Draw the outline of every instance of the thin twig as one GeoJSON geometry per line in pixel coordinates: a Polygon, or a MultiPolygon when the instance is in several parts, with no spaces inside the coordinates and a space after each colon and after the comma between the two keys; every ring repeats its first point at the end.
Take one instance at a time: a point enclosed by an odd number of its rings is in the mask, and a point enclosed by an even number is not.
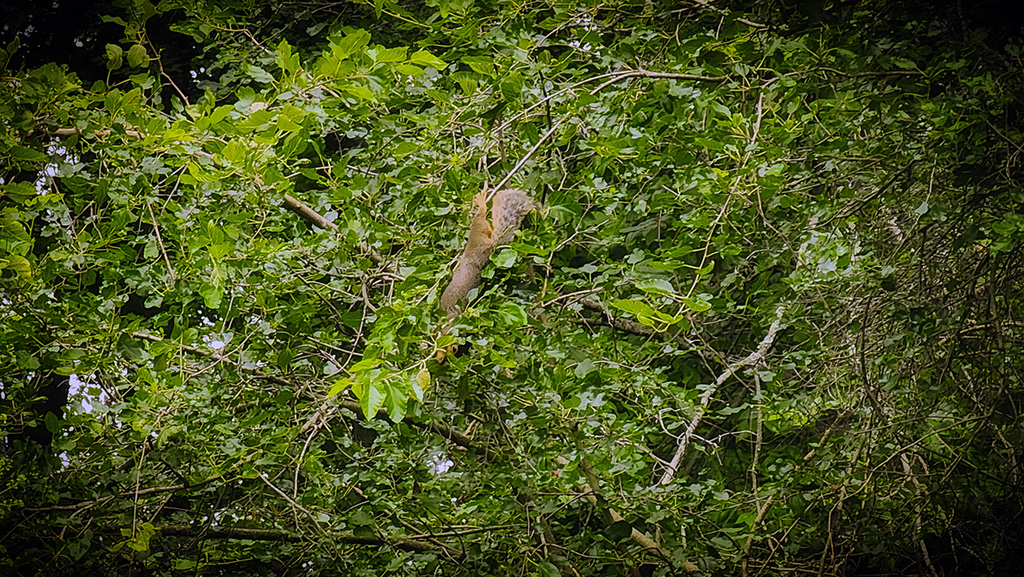
{"type": "Polygon", "coordinates": [[[289,496],[271,482],[263,474],[259,474],[258,477],[270,488],[287,502],[295,509],[300,511],[306,515],[311,520],[316,531],[321,537],[326,537],[327,533],[320,525],[315,515],[307,509],[296,502],[289,496]]]}
{"type": "Polygon", "coordinates": [[[549,129],[516,165],[508,173],[491,192],[488,196],[487,200],[491,199],[497,191],[502,190],[507,183],[522,167],[533,155],[539,148],[543,142],[551,136],[554,132],[567,118],[562,118],[549,129]]]}
{"type": "Polygon", "coordinates": [[[175,282],[175,274],[167,254],[156,218],[148,198],[147,197],[146,202],[148,210],[151,216],[158,245],[168,270],[171,281],[175,282]]]}
{"type": "Polygon", "coordinates": [[[164,69],[160,53],[147,35],[146,40],[154,54],[154,59],[157,63],[161,77],[162,75],[174,89],[185,104],[186,105],[190,104],[189,99],[177,85],[171,77],[164,69]]]}

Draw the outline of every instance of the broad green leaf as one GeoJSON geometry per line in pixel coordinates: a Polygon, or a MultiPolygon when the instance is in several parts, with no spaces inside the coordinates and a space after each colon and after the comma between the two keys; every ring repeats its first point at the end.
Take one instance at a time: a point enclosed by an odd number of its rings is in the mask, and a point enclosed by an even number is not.
{"type": "Polygon", "coordinates": [[[328,394],[329,398],[337,395],[352,387],[352,382],[349,378],[345,377],[341,377],[335,381],[329,390],[328,394]]]}
{"type": "Polygon", "coordinates": [[[423,67],[430,67],[438,70],[442,70],[448,65],[443,61],[426,50],[418,50],[409,56],[407,63],[423,67]]]}
{"type": "Polygon", "coordinates": [[[345,59],[354,54],[361,51],[368,43],[370,39],[370,34],[364,30],[356,30],[335,43],[332,43],[331,47],[332,53],[340,59],[345,59]]]}
{"type": "Polygon", "coordinates": [[[246,68],[246,73],[252,78],[258,82],[266,84],[274,82],[274,77],[261,67],[254,65],[248,65],[246,68]]]}
{"type": "Polygon", "coordinates": [[[417,66],[409,64],[403,63],[395,65],[395,71],[399,73],[399,74],[416,77],[420,76],[424,74],[424,70],[417,66]]]}
{"type": "Polygon", "coordinates": [[[498,310],[503,323],[509,326],[521,326],[526,324],[528,319],[525,309],[516,303],[508,301],[505,301],[498,310]]]}
{"type": "Polygon", "coordinates": [[[376,101],[376,96],[369,89],[357,84],[345,85],[344,90],[348,93],[360,99],[371,102],[376,101]]]}
{"type": "Polygon", "coordinates": [[[491,58],[480,56],[466,56],[461,59],[462,62],[470,66],[472,70],[480,74],[494,78],[496,76],[494,63],[491,58]]]}
{"type": "Polygon", "coordinates": [[[423,402],[426,391],[430,390],[431,382],[431,376],[429,371],[425,368],[417,372],[416,377],[412,380],[410,388],[413,398],[419,402],[423,402]]]}
{"type": "Polygon", "coordinates": [[[380,410],[384,403],[387,396],[388,390],[387,384],[382,382],[370,382],[367,385],[360,399],[360,403],[365,417],[369,419],[374,417],[380,410]]]}
{"type": "Polygon", "coordinates": [[[10,148],[10,153],[13,158],[30,162],[43,162],[48,160],[48,156],[36,150],[20,146],[14,146],[10,148]]]}
{"type": "Polygon", "coordinates": [[[645,279],[636,283],[637,288],[650,294],[663,295],[668,295],[675,294],[675,289],[669,282],[663,279],[645,279]]]}
{"type": "Polygon", "coordinates": [[[371,56],[375,62],[379,63],[400,62],[406,60],[407,47],[396,47],[394,48],[387,48],[378,50],[375,54],[371,54],[371,56]]]}
{"type": "Polygon", "coordinates": [[[524,84],[524,80],[520,74],[512,74],[500,82],[500,89],[504,100],[508,102],[513,102],[518,100],[522,97],[522,93],[524,84]]]}
{"type": "Polygon", "coordinates": [[[408,400],[408,394],[404,386],[399,383],[390,383],[387,388],[384,405],[390,419],[395,422],[399,422],[405,418],[408,400]]]}
{"type": "Polygon", "coordinates": [[[148,64],[149,60],[147,51],[144,45],[140,44],[134,44],[129,50],[127,54],[127,59],[129,66],[136,67],[140,67],[148,64]]]}
{"type": "MultiPolygon", "coordinates": [[[[19,204],[24,204],[38,196],[38,192],[32,184],[27,182],[16,182],[3,185],[0,189],[0,198],[6,197],[19,204]]],[[[45,156],[40,160],[46,160],[45,156]]]]}
{"type": "Polygon", "coordinates": [[[687,307],[694,312],[704,312],[710,309],[712,305],[704,299],[698,298],[684,298],[683,300],[687,307]]]}
{"type": "Polygon", "coordinates": [[[229,105],[222,105],[213,110],[210,114],[210,122],[212,126],[224,120],[230,113],[234,108],[233,106],[229,105]]]}
{"type": "Polygon", "coordinates": [[[119,61],[123,56],[123,50],[120,46],[113,44],[106,44],[105,49],[105,53],[108,61],[119,61]]]}

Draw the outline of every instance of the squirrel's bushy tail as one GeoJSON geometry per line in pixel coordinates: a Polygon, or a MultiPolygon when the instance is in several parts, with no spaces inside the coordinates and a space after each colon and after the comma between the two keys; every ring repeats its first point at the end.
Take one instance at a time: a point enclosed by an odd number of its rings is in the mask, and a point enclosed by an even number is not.
{"type": "Polygon", "coordinates": [[[508,243],[520,225],[526,214],[540,206],[535,200],[522,190],[514,189],[504,189],[495,193],[491,208],[491,218],[488,222],[485,193],[480,193],[474,198],[477,208],[471,224],[466,246],[453,272],[452,279],[442,294],[440,304],[450,319],[458,314],[459,305],[464,303],[469,292],[481,283],[481,272],[496,247],[508,243]]]}

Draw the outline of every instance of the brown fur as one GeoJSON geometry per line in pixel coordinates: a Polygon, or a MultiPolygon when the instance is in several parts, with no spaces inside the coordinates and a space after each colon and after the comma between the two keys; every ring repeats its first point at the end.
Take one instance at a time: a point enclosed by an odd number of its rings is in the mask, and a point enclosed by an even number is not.
{"type": "Polygon", "coordinates": [[[457,315],[460,306],[464,306],[467,295],[481,283],[481,272],[496,247],[507,243],[512,237],[527,213],[539,207],[538,203],[524,192],[516,189],[504,189],[496,193],[492,201],[491,214],[491,222],[488,221],[486,194],[481,192],[474,197],[475,210],[465,248],[453,272],[452,279],[441,296],[440,305],[450,319],[457,315]]]}

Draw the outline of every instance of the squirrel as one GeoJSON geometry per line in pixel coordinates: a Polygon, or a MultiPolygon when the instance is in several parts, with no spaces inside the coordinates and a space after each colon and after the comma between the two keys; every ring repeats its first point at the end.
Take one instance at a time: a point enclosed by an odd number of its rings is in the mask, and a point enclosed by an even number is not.
{"type": "Polygon", "coordinates": [[[445,289],[440,300],[440,304],[450,320],[458,315],[460,305],[464,305],[469,292],[481,284],[481,272],[496,247],[508,243],[520,225],[526,214],[541,206],[521,189],[503,189],[495,193],[492,202],[490,223],[488,219],[487,197],[486,192],[477,193],[474,198],[475,213],[472,220],[465,248],[453,272],[452,279],[445,289]]]}

